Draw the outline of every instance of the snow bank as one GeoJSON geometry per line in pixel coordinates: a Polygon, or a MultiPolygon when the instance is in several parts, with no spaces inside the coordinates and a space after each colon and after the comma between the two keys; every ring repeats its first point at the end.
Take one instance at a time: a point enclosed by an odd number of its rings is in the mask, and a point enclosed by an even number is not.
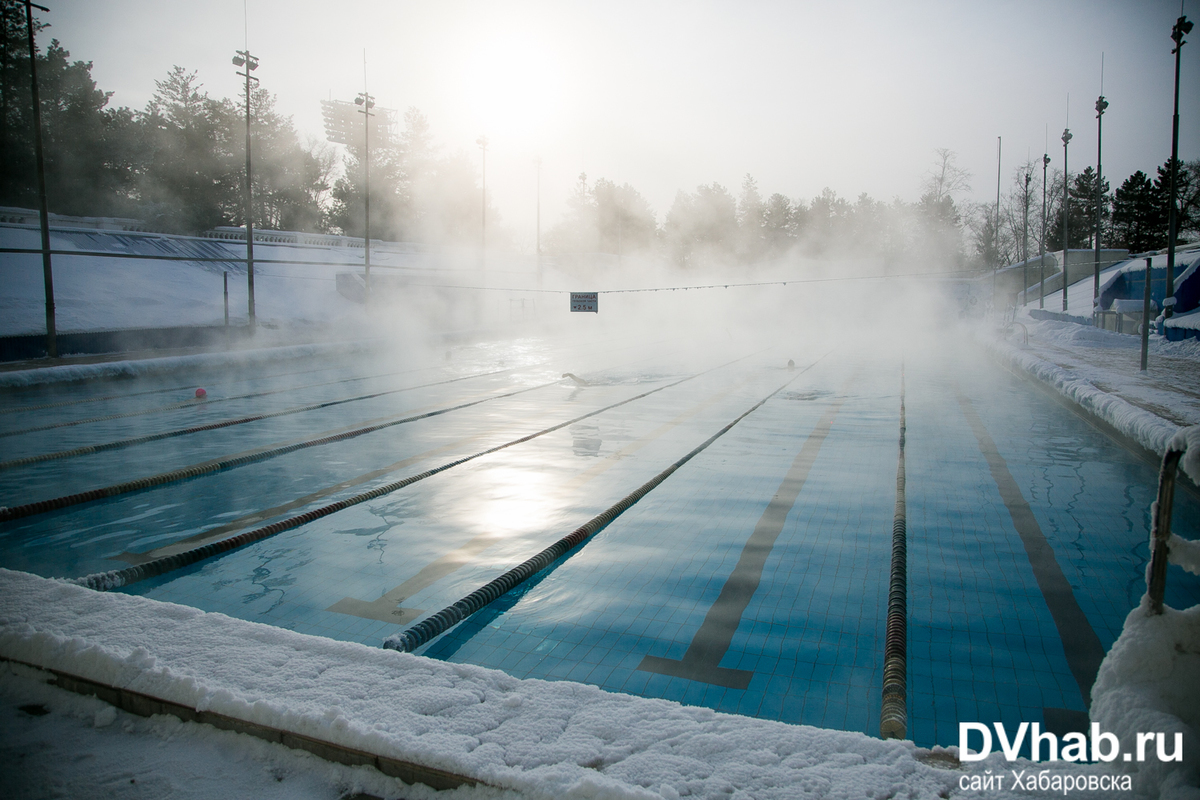
{"type": "Polygon", "coordinates": [[[365,352],[377,346],[376,342],[364,340],[339,343],[298,345],[279,347],[98,363],[47,367],[0,373],[0,388],[7,388],[104,379],[129,378],[187,370],[229,368],[271,363],[288,360],[345,353],[349,354],[365,352]]]}
{"type": "MultiPolygon", "coordinates": [[[[1137,407],[1120,398],[1099,389],[1091,383],[1054,364],[1004,341],[982,339],[983,344],[991,353],[1010,366],[1025,371],[1144,447],[1161,456],[1174,436],[1180,431],[1180,427],[1150,412],[1137,407]]],[[[1080,330],[1092,335],[1105,333],[1080,326],[1080,330]]]]}
{"type": "MultiPolygon", "coordinates": [[[[101,593],[19,572],[0,570],[0,655],[165,699],[386,756],[454,772],[535,798],[744,798],[948,796],[965,776],[997,766],[990,761],[969,765],[970,772],[931,765],[912,743],[723,714],[666,701],[612,693],[578,683],[515,679],[501,672],[316,637],[135,596],[101,593]]],[[[1055,764],[1056,771],[1096,772],[1100,767],[1055,764]]],[[[990,792],[989,797],[1029,796],[990,792]]]]}
{"type": "Polygon", "coordinates": [[[1122,633],[1102,663],[1092,690],[1091,720],[1119,737],[1124,752],[1135,750],[1137,732],[1165,733],[1167,753],[1173,751],[1173,734],[1181,733],[1185,744],[1183,762],[1162,762],[1153,755],[1155,744],[1149,745],[1145,762],[1115,762],[1116,766],[1138,773],[1134,785],[1145,796],[1167,800],[1195,800],[1200,797],[1200,755],[1197,751],[1197,735],[1200,731],[1200,615],[1200,605],[1182,611],[1164,607],[1163,615],[1149,615],[1149,600],[1144,596],[1141,604],[1127,615],[1122,633]]]}

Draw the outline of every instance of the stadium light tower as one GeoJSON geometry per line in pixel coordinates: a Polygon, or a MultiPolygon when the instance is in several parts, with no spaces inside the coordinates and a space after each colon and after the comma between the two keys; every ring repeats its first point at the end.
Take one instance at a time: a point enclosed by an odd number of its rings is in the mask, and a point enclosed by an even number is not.
{"type": "Polygon", "coordinates": [[[1163,314],[1165,319],[1172,316],[1174,303],[1174,270],[1178,221],[1177,204],[1178,180],[1179,98],[1181,49],[1185,41],[1183,37],[1191,32],[1194,24],[1181,15],[1173,27],[1171,37],[1176,44],[1172,52],[1175,56],[1174,109],[1172,135],[1172,149],[1170,165],[1170,196],[1168,229],[1169,235],[1165,294],[1163,314]]]}
{"type": "Polygon", "coordinates": [[[1096,103],[1097,119],[1097,151],[1095,236],[1094,246],[1095,262],[1094,267],[1093,318],[1099,311],[1098,301],[1099,297],[1100,280],[1101,230],[1103,201],[1101,149],[1102,141],[1102,116],[1109,104],[1101,93],[1096,103]]]}
{"type": "Polygon", "coordinates": [[[1039,296],[1039,309],[1044,308],[1045,251],[1046,231],[1047,221],[1046,217],[1047,205],[1047,170],[1051,160],[1048,153],[1044,153],[1042,161],[1043,165],[1042,204],[1041,224],[1040,253],[1039,296]]]}
{"type": "Polygon", "coordinates": [[[1069,180],[1068,159],[1068,144],[1073,137],[1068,128],[1064,128],[1061,139],[1063,143],[1064,153],[1064,184],[1063,207],[1063,266],[1062,311],[1066,312],[1068,308],[1069,264],[1069,233],[1068,229],[1069,207],[1069,180]]]}
{"type": "Polygon", "coordinates": [[[477,143],[481,150],[482,154],[481,180],[482,186],[482,195],[481,206],[482,210],[481,223],[481,247],[485,264],[486,262],[486,158],[488,143],[487,136],[481,136],[477,139],[477,143]]]}
{"type": "Polygon", "coordinates": [[[258,59],[247,50],[235,51],[232,63],[237,67],[243,67],[245,71],[235,73],[245,78],[245,103],[246,137],[245,151],[246,163],[245,189],[244,193],[246,226],[246,253],[249,327],[253,331],[256,325],[253,242],[252,175],[252,143],[251,82],[257,83],[258,79],[252,76],[251,72],[259,66],[258,59]]]}
{"type": "Polygon", "coordinates": [[[46,191],[44,158],[42,142],[42,131],[36,62],[35,31],[32,14],[33,7],[48,13],[49,9],[24,0],[30,58],[32,112],[34,127],[35,160],[38,186],[40,226],[44,281],[47,355],[51,358],[57,357],[56,324],[48,220],[48,209],[46,191]]]}
{"type": "Polygon", "coordinates": [[[365,91],[355,97],[355,104],[360,106],[359,113],[364,114],[364,175],[365,179],[364,202],[365,219],[364,240],[364,265],[365,303],[369,303],[371,294],[370,269],[370,185],[369,181],[370,169],[370,151],[369,140],[370,118],[375,115],[371,110],[375,105],[374,98],[365,91]]]}

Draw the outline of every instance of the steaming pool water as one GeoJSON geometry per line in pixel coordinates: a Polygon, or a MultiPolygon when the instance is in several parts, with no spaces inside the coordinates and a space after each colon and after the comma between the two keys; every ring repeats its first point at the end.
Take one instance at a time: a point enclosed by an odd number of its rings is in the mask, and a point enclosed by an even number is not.
{"type": "MultiPolygon", "coordinates": [[[[751,716],[878,734],[903,385],[908,553],[908,736],[921,745],[957,743],[959,721],[1037,722],[1060,731],[1081,725],[1096,660],[1111,645],[1144,589],[1148,519],[1157,471],[1029,384],[996,368],[968,346],[928,358],[926,348],[732,347],[689,355],[629,338],[580,343],[529,338],[461,347],[427,360],[314,358],[237,373],[164,376],[5,392],[0,395],[0,506],[16,507],[243,455],[247,463],[0,522],[0,565],[46,576],[75,577],[129,566],[263,526],[569,421],[559,428],[233,551],[122,590],[307,633],[374,645],[464,596],[602,512],[762,400],[759,406],[598,534],[526,583],[416,652],[435,658],[498,668],[518,677],[569,680],[751,716]],[[377,428],[321,445],[315,439],[377,428]]],[[[1200,603],[1200,580],[1171,568],[1166,602],[1177,607],[1200,603]]],[[[1175,532],[1200,539],[1200,502],[1183,490],[1176,497],[1175,532]]]]}

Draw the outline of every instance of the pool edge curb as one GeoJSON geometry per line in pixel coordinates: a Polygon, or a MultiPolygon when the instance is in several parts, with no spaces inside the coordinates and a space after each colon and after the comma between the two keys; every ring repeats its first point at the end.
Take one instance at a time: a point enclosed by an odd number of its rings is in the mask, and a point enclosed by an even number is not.
{"type": "Polygon", "coordinates": [[[10,670],[12,664],[51,675],[48,684],[77,694],[95,697],[123,711],[142,717],[163,714],[173,716],[183,721],[209,725],[218,729],[246,734],[262,740],[309,753],[325,760],[348,766],[370,766],[387,776],[410,785],[420,783],[439,791],[467,786],[486,786],[500,788],[478,779],[396,758],[377,754],[209,710],[200,710],[187,705],[75,675],[64,671],[27,662],[0,654],[0,663],[10,670]]]}

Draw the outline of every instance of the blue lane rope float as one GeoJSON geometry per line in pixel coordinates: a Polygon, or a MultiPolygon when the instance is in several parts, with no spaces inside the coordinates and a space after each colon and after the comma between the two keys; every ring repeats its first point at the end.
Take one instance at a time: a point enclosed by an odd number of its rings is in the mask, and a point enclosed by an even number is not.
{"type": "Polygon", "coordinates": [[[822,356],[711,436],[694,449],[606,510],[534,556],[477,589],[465,597],[400,633],[387,638],[381,647],[402,652],[412,652],[485,607],[547,567],[571,550],[583,544],[664,481],[677,470],[781,391],[821,360],[822,356]]]}
{"type": "Polygon", "coordinates": [[[447,463],[410,477],[353,496],[319,508],[219,541],[122,569],[92,574],[68,581],[100,591],[110,590],[186,567],[211,557],[300,526],[315,520],[395,491],[432,476],[473,460],[531,440],[569,426],[583,420],[678,385],[741,360],[740,358],[656,388],[511,441],[447,463]]]}

